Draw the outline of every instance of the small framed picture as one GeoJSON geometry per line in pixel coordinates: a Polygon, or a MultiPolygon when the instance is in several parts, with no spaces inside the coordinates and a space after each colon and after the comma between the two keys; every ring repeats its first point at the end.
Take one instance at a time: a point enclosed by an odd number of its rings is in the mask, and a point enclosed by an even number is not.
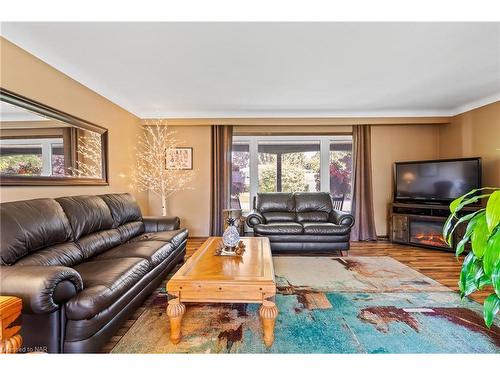
{"type": "Polygon", "coordinates": [[[193,170],[193,162],[192,155],[193,151],[192,147],[175,147],[177,148],[166,149],[166,169],[175,170],[193,170]]]}

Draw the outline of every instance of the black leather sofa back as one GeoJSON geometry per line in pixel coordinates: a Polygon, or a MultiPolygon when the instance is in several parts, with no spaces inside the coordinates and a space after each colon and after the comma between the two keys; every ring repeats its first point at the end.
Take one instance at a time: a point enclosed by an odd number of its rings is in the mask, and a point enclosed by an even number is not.
{"type": "Polygon", "coordinates": [[[69,222],[62,208],[54,199],[36,199],[28,201],[23,201],[3,203],[0,208],[0,229],[1,233],[0,246],[0,261],[1,265],[12,265],[22,258],[43,249],[57,251],[58,245],[72,240],[73,233],[69,222]]]}
{"type": "Polygon", "coordinates": [[[113,228],[118,229],[122,242],[126,242],[132,238],[144,233],[145,229],[140,208],[132,195],[128,194],[108,194],[99,196],[107,203],[113,218],[113,228]]]}
{"type": "Polygon", "coordinates": [[[312,193],[307,192],[303,193],[295,193],[296,213],[298,222],[328,222],[329,216],[333,209],[332,202],[329,193],[318,192],[312,193]]]}
{"type": "Polygon", "coordinates": [[[264,217],[268,223],[277,222],[287,222],[295,220],[295,200],[292,193],[273,193],[272,195],[264,193],[259,193],[257,201],[257,209],[264,217]]]}

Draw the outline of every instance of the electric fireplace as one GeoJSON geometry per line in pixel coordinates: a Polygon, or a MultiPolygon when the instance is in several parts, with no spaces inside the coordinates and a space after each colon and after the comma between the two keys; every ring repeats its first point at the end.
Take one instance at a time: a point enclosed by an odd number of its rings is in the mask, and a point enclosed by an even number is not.
{"type": "Polygon", "coordinates": [[[438,218],[410,217],[409,224],[409,243],[416,245],[429,247],[443,249],[450,249],[450,246],[447,245],[442,234],[443,228],[445,221],[438,218]]]}

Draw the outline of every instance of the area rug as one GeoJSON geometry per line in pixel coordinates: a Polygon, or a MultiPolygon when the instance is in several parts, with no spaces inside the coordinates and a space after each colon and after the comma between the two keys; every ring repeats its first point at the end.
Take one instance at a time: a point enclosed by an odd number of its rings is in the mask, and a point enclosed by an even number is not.
{"type": "Polygon", "coordinates": [[[484,326],[480,305],[470,299],[460,300],[458,294],[429,278],[389,257],[275,257],[274,262],[278,293],[275,301],[280,313],[276,321],[274,345],[268,349],[263,345],[257,304],[188,304],[183,320],[183,339],[177,346],[169,342],[169,323],[166,314],[167,295],[164,288],[155,296],[142,314],[113,349],[111,353],[500,353],[500,330],[497,322],[490,330],[484,326]]]}

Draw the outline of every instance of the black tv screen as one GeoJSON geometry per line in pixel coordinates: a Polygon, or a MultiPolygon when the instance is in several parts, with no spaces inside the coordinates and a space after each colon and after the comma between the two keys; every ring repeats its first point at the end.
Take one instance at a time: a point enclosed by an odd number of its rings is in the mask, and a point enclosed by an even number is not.
{"type": "Polygon", "coordinates": [[[473,158],[471,159],[460,159],[433,161],[411,162],[401,162],[395,163],[395,197],[396,201],[407,201],[440,202],[444,203],[449,202],[473,189],[480,188],[481,182],[481,162],[480,158],[473,158]]]}

